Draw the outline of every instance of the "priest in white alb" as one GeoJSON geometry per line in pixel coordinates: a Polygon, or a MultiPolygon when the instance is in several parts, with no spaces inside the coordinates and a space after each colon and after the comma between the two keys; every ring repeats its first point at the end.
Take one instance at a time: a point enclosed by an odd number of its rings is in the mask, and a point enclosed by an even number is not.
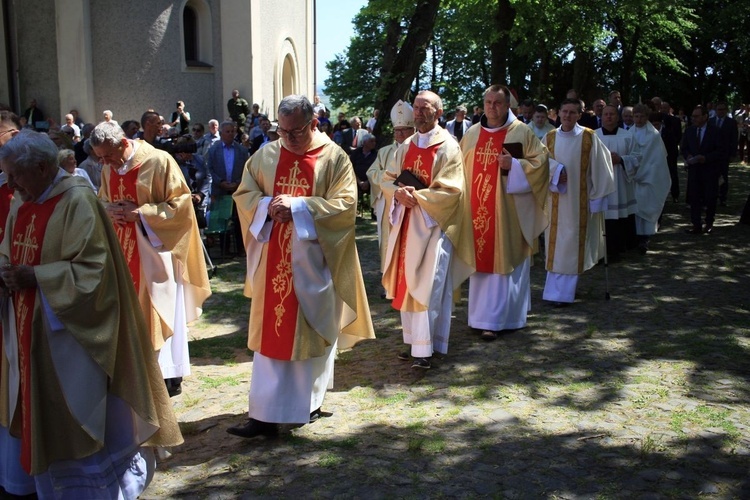
{"type": "Polygon", "coordinates": [[[671,179],[667,157],[667,151],[659,130],[652,123],[660,126],[664,115],[660,113],[651,113],[648,107],[644,105],[637,105],[634,109],[634,127],[630,130],[640,149],[640,162],[636,169],[628,169],[628,174],[634,181],[637,210],[635,216],[635,227],[639,240],[639,249],[642,254],[646,254],[649,249],[650,237],[658,231],[658,224],[667,196],[671,189],[671,179]]]}
{"type": "Polygon", "coordinates": [[[550,170],[549,199],[550,223],[545,232],[547,278],[542,299],[561,305],[573,303],[579,275],[594,266],[604,254],[603,225],[603,213],[607,207],[607,195],[615,191],[612,166],[610,153],[593,131],[577,124],[582,112],[580,101],[576,99],[566,99],[561,103],[560,112],[561,126],[547,134],[544,142],[548,149],[550,170]]]}
{"type": "Polygon", "coordinates": [[[374,338],[374,334],[354,237],[357,196],[356,180],[350,160],[344,151],[318,130],[311,102],[302,95],[289,95],[282,100],[278,109],[278,132],[281,139],[262,148],[247,161],[239,188],[233,195],[238,210],[247,256],[246,296],[252,298],[248,334],[248,348],[254,352],[247,422],[227,429],[230,434],[246,438],[278,434],[280,424],[304,424],[319,418],[326,390],[332,386],[336,350],[348,349],[360,340],[374,338]]]}
{"type": "Polygon", "coordinates": [[[413,105],[415,126],[418,132],[400,146],[383,176],[381,187],[391,206],[388,216],[390,230],[384,266],[383,285],[393,307],[401,312],[404,342],[412,347],[410,351],[399,354],[401,360],[412,360],[412,368],[429,369],[432,365],[431,359],[434,352],[447,353],[451,321],[453,289],[458,287],[474,270],[473,236],[471,231],[470,210],[460,147],[447,131],[437,124],[443,110],[442,100],[434,92],[422,91],[417,94],[413,105]]]}
{"type": "Polygon", "coordinates": [[[630,132],[620,128],[618,123],[619,117],[617,109],[614,105],[605,105],[601,115],[602,126],[594,131],[597,136],[610,152],[613,169],[615,189],[607,198],[607,208],[605,214],[606,250],[609,258],[616,257],[621,253],[635,247],[636,243],[635,224],[636,202],[633,179],[626,174],[627,169],[635,170],[639,162],[638,147],[630,132]]]}
{"type": "Polygon", "coordinates": [[[484,114],[479,123],[468,130],[461,141],[467,184],[470,194],[476,268],[469,281],[469,326],[480,330],[483,340],[495,340],[501,330],[519,329],[525,326],[530,308],[530,271],[532,255],[537,251],[538,238],[549,222],[545,210],[549,176],[548,154],[545,148],[529,127],[519,121],[510,109],[510,90],[505,86],[493,85],[484,92],[484,114]]]}
{"type": "Polygon", "coordinates": [[[170,395],[180,394],[182,377],[190,374],[188,343],[188,324],[201,316],[203,303],[211,294],[209,280],[190,190],[176,160],[166,152],[156,149],[144,140],[132,140],[127,138],[121,128],[115,122],[102,122],[91,132],[90,143],[96,154],[107,167],[103,169],[99,194],[113,223],[125,255],[158,358],[170,395]]]}

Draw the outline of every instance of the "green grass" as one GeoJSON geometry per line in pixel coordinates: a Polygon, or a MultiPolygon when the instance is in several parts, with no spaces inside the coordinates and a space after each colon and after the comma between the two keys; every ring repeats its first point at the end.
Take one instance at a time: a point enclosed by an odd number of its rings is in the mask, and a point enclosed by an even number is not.
{"type": "Polygon", "coordinates": [[[709,428],[720,428],[726,433],[726,437],[725,441],[732,442],[736,442],[741,436],[740,432],[732,421],[728,417],[732,414],[729,410],[717,408],[705,405],[702,405],[690,411],[676,411],[672,413],[670,425],[673,431],[677,432],[681,437],[685,437],[685,427],[691,426],[695,426],[702,429],[709,428]]]}
{"type": "Polygon", "coordinates": [[[219,358],[233,363],[238,349],[247,351],[247,335],[245,331],[237,331],[237,332],[225,335],[195,340],[189,342],[189,348],[191,357],[196,358],[219,358]]]}
{"type": "Polygon", "coordinates": [[[238,375],[229,376],[221,377],[211,377],[199,376],[198,378],[201,382],[202,388],[207,389],[214,389],[225,385],[230,386],[236,386],[241,383],[241,379],[244,375],[238,375]]]}

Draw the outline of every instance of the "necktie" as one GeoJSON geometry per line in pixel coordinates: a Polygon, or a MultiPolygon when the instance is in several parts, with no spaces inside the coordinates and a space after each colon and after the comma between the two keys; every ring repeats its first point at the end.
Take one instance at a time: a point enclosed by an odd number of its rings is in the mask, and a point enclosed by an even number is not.
{"type": "Polygon", "coordinates": [[[717,122],[717,125],[720,129],[722,126],[723,122],[723,118],[719,118],[717,122]]]}
{"type": "Polygon", "coordinates": [[[352,143],[352,147],[356,148],[357,147],[358,139],[357,134],[358,133],[354,132],[354,137],[352,143]]]}
{"type": "Polygon", "coordinates": [[[701,133],[702,129],[700,128],[701,127],[697,128],[697,137],[698,143],[700,146],[701,140],[701,133]]]}

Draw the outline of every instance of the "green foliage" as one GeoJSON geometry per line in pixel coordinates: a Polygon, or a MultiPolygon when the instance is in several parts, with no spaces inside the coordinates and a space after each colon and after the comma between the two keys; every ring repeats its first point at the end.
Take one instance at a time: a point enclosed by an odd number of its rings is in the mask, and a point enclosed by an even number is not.
{"type": "MultiPolygon", "coordinates": [[[[429,87],[440,94],[447,110],[461,103],[470,106],[480,103],[482,90],[494,82],[491,75],[509,75],[507,83],[518,91],[519,96],[554,104],[573,86],[587,102],[606,95],[612,89],[620,90],[625,101],[630,103],[658,95],[670,101],[675,108],[692,106],[695,102],[734,97],[736,101],[750,99],[750,37],[738,35],[750,32],[750,3],[741,0],[556,0],[442,0],[425,59],[411,84],[412,91],[429,87]],[[509,4],[514,22],[508,30],[498,13],[509,4]]],[[[331,76],[325,83],[334,106],[348,105],[355,114],[372,108],[398,79],[409,75],[382,73],[388,58],[402,49],[415,11],[414,1],[371,0],[355,19],[355,35],[344,53],[327,63],[331,76]]]]}

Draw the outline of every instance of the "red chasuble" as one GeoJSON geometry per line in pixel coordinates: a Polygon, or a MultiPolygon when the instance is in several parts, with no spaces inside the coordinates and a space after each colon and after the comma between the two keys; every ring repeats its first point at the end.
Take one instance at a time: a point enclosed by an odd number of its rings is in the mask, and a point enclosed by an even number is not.
{"type": "MultiPolygon", "coordinates": [[[[135,222],[128,222],[121,225],[114,225],[115,230],[129,269],[136,291],[139,292],[140,288],[140,256],[137,241],[137,232],[141,227],[135,222]]],[[[109,198],[113,204],[122,201],[128,201],[137,204],[137,196],[136,183],[138,176],[140,164],[128,171],[123,175],[119,174],[115,168],[111,168],[111,173],[109,185],[109,198]]]]}
{"type": "MultiPolygon", "coordinates": [[[[22,426],[21,445],[21,465],[28,474],[31,470],[31,396],[30,386],[31,382],[31,372],[30,359],[32,343],[32,322],[37,290],[36,288],[29,288],[13,293],[13,300],[18,340],[18,352],[20,380],[20,417],[22,426]]],[[[61,194],[40,204],[32,202],[25,203],[19,208],[16,221],[13,229],[10,261],[11,265],[39,265],[41,261],[42,245],[49,219],[62,195],[61,194]]]]}
{"type": "Polygon", "coordinates": [[[502,151],[507,129],[490,132],[482,127],[475,147],[471,187],[471,196],[472,218],[475,244],[476,272],[492,273],[494,266],[494,247],[496,223],[496,200],[497,190],[501,187],[500,178],[499,155],[502,151]]]}
{"type": "MultiPolygon", "coordinates": [[[[411,142],[405,156],[402,170],[409,170],[427,186],[431,185],[432,179],[432,170],[437,153],[442,143],[436,144],[427,148],[419,148],[415,142],[411,142]]],[[[406,209],[400,230],[399,237],[398,263],[396,288],[392,305],[394,309],[399,310],[403,307],[407,292],[404,268],[405,263],[407,235],[411,210],[405,207],[406,209]]]]}
{"type": "MultiPolygon", "coordinates": [[[[283,223],[273,223],[271,234],[267,249],[266,272],[262,334],[260,351],[264,356],[281,360],[290,360],[292,356],[298,319],[299,302],[296,296],[293,283],[292,256],[293,221],[283,223]]],[[[284,194],[294,197],[311,196],[314,177],[314,171],[318,156],[321,148],[309,151],[303,155],[297,155],[282,147],[274,180],[273,197],[284,194]]]]}

